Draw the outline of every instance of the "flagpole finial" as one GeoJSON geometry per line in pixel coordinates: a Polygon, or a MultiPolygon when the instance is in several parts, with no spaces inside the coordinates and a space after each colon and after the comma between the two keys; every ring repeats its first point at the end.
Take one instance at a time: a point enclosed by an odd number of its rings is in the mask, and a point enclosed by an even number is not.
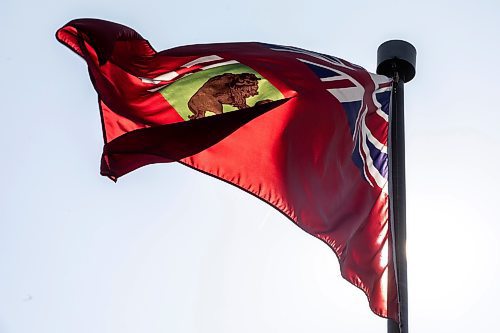
{"type": "Polygon", "coordinates": [[[406,83],[410,81],[414,78],[416,71],[416,48],[411,44],[402,40],[390,40],[383,43],[378,47],[377,54],[377,73],[391,77],[397,72],[399,77],[406,83]]]}

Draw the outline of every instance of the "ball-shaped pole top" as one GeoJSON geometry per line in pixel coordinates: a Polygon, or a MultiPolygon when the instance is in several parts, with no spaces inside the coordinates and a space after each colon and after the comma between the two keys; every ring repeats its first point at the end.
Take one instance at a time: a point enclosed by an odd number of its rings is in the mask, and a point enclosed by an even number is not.
{"type": "Polygon", "coordinates": [[[405,83],[410,81],[414,78],[416,71],[416,48],[411,44],[402,40],[390,40],[383,43],[378,47],[377,54],[377,73],[391,77],[397,72],[400,79],[402,79],[405,83]]]}

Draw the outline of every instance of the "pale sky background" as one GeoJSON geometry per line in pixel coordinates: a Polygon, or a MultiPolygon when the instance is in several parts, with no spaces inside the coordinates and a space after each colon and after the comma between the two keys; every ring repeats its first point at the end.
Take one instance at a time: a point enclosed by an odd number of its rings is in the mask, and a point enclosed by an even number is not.
{"type": "Polygon", "coordinates": [[[55,40],[55,31],[73,18],[96,17],[121,23],[136,29],[158,50],[186,44],[231,41],[259,41],[300,47],[339,56],[375,72],[377,45],[389,39],[404,39],[417,46],[417,77],[406,86],[407,199],[410,332],[497,332],[500,309],[500,245],[499,188],[500,142],[499,77],[500,1],[260,1],[191,1],[3,0],[0,4],[0,87],[2,126],[0,133],[0,333],[189,333],[200,332],[219,333],[386,332],[386,321],[370,312],[364,293],[341,278],[336,257],[325,244],[300,230],[278,212],[257,199],[226,184],[177,164],[150,165],[127,175],[116,184],[99,175],[102,135],[96,96],[83,61],[55,40]]]}

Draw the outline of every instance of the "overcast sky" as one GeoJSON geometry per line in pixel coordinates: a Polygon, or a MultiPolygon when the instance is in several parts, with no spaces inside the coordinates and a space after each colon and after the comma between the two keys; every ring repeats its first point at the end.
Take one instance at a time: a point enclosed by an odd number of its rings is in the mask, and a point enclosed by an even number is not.
{"type": "Polygon", "coordinates": [[[3,0],[0,5],[0,86],[2,125],[0,132],[0,333],[64,333],[211,332],[215,333],[252,332],[385,332],[386,322],[372,313],[362,292],[341,278],[336,257],[325,244],[303,232],[278,212],[252,196],[178,164],[150,165],[125,176],[116,184],[99,175],[102,136],[96,94],[89,80],[85,62],[55,40],[55,30],[74,18],[95,17],[122,23],[138,31],[158,50],[186,44],[232,41],[259,41],[301,47],[341,57],[375,72],[377,45],[394,37],[412,42],[418,50],[416,78],[406,86],[407,202],[410,331],[415,332],[491,332],[497,327],[500,293],[500,218],[498,213],[500,181],[496,175],[500,164],[499,58],[500,5],[498,1],[310,1],[139,1],[121,0],[25,1],[3,0]],[[194,206],[192,197],[201,198],[194,206]]]}

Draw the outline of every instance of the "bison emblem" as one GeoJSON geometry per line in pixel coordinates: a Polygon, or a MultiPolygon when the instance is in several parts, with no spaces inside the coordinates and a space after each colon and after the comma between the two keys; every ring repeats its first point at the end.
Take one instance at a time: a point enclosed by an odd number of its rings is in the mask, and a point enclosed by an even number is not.
{"type": "MultiPolygon", "coordinates": [[[[205,117],[205,112],[211,112],[217,115],[223,113],[223,104],[227,104],[240,109],[248,108],[246,100],[247,98],[258,95],[258,80],[261,80],[255,74],[247,73],[236,74],[226,73],[211,78],[188,100],[188,108],[193,114],[189,116],[189,119],[197,119],[205,117]]],[[[260,104],[271,101],[266,100],[256,103],[260,104]]]]}

